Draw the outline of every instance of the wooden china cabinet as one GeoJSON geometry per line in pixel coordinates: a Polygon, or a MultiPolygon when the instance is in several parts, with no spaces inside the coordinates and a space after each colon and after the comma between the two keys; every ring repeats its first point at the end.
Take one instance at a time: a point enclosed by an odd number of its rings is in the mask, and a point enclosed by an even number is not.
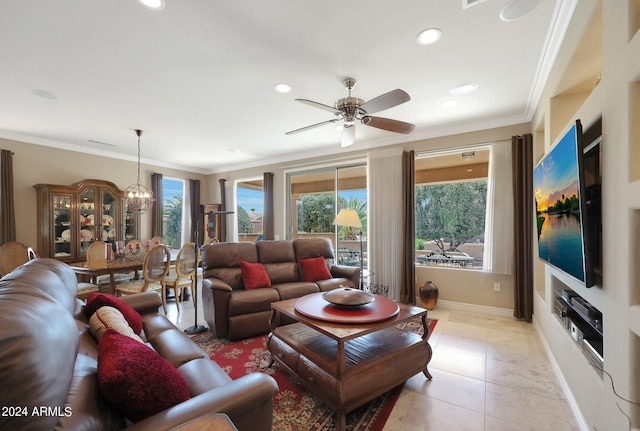
{"type": "Polygon", "coordinates": [[[68,186],[47,184],[37,184],[33,186],[37,191],[38,239],[37,249],[41,257],[55,258],[68,262],[84,261],[87,248],[93,241],[102,240],[113,244],[116,241],[124,241],[124,245],[130,240],[137,238],[138,218],[136,214],[127,210],[123,191],[111,182],[101,180],[87,179],[68,186]]]}

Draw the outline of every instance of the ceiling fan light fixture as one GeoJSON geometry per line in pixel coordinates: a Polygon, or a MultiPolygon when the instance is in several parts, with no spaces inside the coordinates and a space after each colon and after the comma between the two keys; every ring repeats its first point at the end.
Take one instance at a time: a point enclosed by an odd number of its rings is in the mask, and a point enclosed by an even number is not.
{"type": "Polygon", "coordinates": [[[442,31],[437,28],[431,28],[424,30],[418,34],[417,39],[417,43],[421,45],[429,45],[434,43],[440,40],[442,36],[442,31]]]}
{"type": "Polygon", "coordinates": [[[451,87],[450,93],[453,95],[459,95],[471,93],[477,89],[477,84],[473,82],[468,82],[461,84],[457,85],[452,88],[451,87]]]}
{"type": "Polygon", "coordinates": [[[161,10],[165,8],[165,0],[139,0],[140,3],[149,8],[155,10],[161,10]]]}
{"type": "Polygon", "coordinates": [[[292,91],[291,85],[290,87],[289,85],[282,83],[275,85],[275,90],[279,93],[288,93],[292,91]]]}

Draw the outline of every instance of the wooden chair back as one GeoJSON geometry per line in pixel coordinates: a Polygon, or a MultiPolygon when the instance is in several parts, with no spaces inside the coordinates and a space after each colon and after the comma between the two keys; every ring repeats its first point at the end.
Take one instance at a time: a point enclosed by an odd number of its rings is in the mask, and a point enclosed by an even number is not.
{"type": "Polygon", "coordinates": [[[142,291],[146,291],[150,283],[158,283],[162,284],[165,278],[168,273],[171,262],[171,254],[169,249],[166,245],[158,244],[153,246],[145,256],[142,271],[142,276],[145,282],[142,291]]]}
{"type": "Polygon", "coordinates": [[[4,276],[23,264],[29,261],[28,247],[20,242],[16,241],[12,241],[4,244],[0,247],[0,276],[4,276]]]}
{"type": "Polygon", "coordinates": [[[87,250],[86,255],[86,261],[88,267],[105,267],[107,260],[106,255],[106,251],[107,243],[103,241],[96,241],[91,244],[87,250]]]}
{"type": "Polygon", "coordinates": [[[191,242],[184,244],[179,251],[176,258],[176,272],[179,278],[185,278],[194,276],[200,259],[199,252],[196,261],[196,254],[195,243],[191,242]]]}

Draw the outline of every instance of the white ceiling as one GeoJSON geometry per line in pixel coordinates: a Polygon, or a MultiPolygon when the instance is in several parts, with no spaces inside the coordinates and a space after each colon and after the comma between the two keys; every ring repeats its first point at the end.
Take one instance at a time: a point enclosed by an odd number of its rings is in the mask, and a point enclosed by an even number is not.
{"type": "MultiPolygon", "coordinates": [[[[0,137],[135,161],[137,151],[135,129],[142,129],[141,161],[203,173],[373,147],[530,121],[576,0],[539,0],[533,12],[516,21],[502,21],[498,16],[509,0],[486,0],[463,10],[462,0],[353,0],[349,1],[273,0],[168,0],[162,11],[149,10],[136,0],[1,0],[0,5],[0,137]],[[357,124],[356,144],[347,150],[340,148],[340,132],[331,124],[286,137],[287,131],[334,118],[331,113],[293,101],[302,97],[329,105],[347,95],[341,81],[349,75],[359,80],[352,95],[367,100],[399,87],[409,93],[411,101],[375,115],[417,124],[411,135],[401,135],[357,124]],[[430,26],[442,29],[442,39],[432,46],[417,45],[416,34],[430,26]],[[479,84],[476,93],[454,97],[448,92],[453,86],[471,81],[479,84]],[[274,85],[287,82],[294,90],[286,95],[275,92],[274,85]],[[458,99],[456,107],[444,109],[439,104],[446,99],[458,99]],[[55,96],[54,100],[32,94],[34,89],[55,96]]],[[[537,0],[513,0],[528,3],[537,0]]]]}

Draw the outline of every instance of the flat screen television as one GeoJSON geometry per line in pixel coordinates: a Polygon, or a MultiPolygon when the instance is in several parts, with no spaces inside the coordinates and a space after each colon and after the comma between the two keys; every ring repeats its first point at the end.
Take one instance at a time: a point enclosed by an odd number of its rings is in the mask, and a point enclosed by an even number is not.
{"type": "Polygon", "coordinates": [[[534,169],[533,180],[536,211],[536,221],[538,240],[538,253],[540,259],[567,274],[583,284],[587,285],[585,242],[583,219],[584,203],[582,194],[584,181],[581,177],[581,148],[582,128],[579,120],[572,124],[549,153],[544,157],[534,169]]]}

